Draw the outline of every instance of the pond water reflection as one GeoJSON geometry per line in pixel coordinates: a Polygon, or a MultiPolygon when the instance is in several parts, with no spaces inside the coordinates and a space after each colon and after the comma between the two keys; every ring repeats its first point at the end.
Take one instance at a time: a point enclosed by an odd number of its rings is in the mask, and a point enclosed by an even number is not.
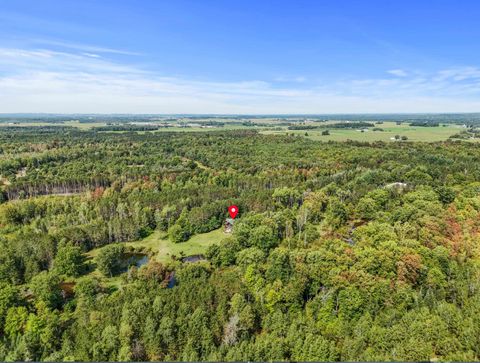
{"type": "Polygon", "coordinates": [[[148,263],[149,259],[149,256],[145,254],[141,253],[125,253],[122,258],[121,263],[123,272],[127,271],[130,267],[134,266],[138,268],[148,263]]]}

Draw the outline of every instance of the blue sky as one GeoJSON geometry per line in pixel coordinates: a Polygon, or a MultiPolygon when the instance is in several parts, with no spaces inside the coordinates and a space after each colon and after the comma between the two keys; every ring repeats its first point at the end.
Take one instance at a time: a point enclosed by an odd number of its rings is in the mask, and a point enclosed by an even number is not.
{"type": "Polygon", "coordinates": [[[0,112],[109,113],[289,113],[480,112],[480,28],[479,24],[480,2],[471,0],[445,1],[297,0],[293,1],[205,0],[198,1],[122,0],[23,0],[5,1],[0,6],[0,112]]]}

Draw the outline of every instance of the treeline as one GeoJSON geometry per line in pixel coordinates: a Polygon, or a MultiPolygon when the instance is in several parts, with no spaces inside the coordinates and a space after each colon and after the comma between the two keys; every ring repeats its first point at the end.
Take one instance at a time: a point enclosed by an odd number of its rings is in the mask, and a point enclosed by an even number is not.
{"type": "Polygon", "coordinates": [[[38,134],[42,134],[63,133],[76,130],[79,130],[71,126],[46,125],[42,126],[22,126],[18,125],[18,126],[13,125],[11,126],[0,126],[0,133],[19,133],[17,134],[28,132],[34,132],[38,134]]]}
{"type": "Polygon", "coordinates": [[[353,128],[351,129],[366,128],[373,127],[376,125],[375,124],[368,122],[338,122],[327,126],[330,128],[346,129],[353,128]]]}
{"type": "Polygon", "coordinates": [[[416,122],[412,122],[408,125],[412,126],[417,127],[438,127],[439,125],[439,123],[434,121],[414,121],[416,122]]]}
{"type": "Polygon", "coordinates": [[[51,195],[70,195],[83,193],[99,187],[104,187],[109,186],[110,182],[103,180],[96,179],[86,182],[76,181],[62,182],[54,184],[27,184],[19,183],[13,187],[8,186],[2,191],[2,195],[5,201],[10,200],[23,199],[33,197],[51,195]]]}
{"type": "Polygon", "coordinates": [[[321,128],[323,128],[322,126],[312,125],[290,125],[292,126],[288,126],[288,130],[313,130],[321,128]]]}
{"type": "Polygon", "coordinates": [[[373,127],[376,125],[368,122],[334,122],[336,123],[331,123],[319,125],[294,125],[288,126],[288,130],[309,130],[329,128],[338,129],[357,129],[373,127]]]}
{"type": "Polygon", "coordinates": [[[134,125],[127,124],[123,125],[111,125],[95,127],[92,130],[101,132],[116,131],[131,132],[142,131],[154,131],[158,130],[163,127],[167,127],[166,126],[156,125],[134,125]]]}

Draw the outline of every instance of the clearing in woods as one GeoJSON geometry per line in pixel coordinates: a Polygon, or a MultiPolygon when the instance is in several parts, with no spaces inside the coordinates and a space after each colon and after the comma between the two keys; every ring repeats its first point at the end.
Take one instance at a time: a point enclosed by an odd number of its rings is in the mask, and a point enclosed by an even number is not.
{"type": "MultiPolygon", "coordinates": [[[[174,243],[168,239],[165,232],[155,231],[149,236],[142,240],[124,243],[124,245],[139,248],[143,248],[147,250],[151,250],[153,254],[153,258],[158,261],[164,263],[171,261],[171,256],[181,257],[202,254],[204,254],[208,247],[213,244],[218,244],[221,240],[227,236],[223,231],[223,227],[216,230],[206,233],[194,235],[187,241],[179,243],[174,243]]],[[[97,256],[102,247],[88,252],[88,256],[93,258],[97,256]]]]}

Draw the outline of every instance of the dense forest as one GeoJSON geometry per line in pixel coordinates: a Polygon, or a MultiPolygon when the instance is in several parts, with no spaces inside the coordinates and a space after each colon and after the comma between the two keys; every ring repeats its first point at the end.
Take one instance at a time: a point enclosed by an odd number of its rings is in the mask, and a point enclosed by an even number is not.
{"type": "Polygon", "coordinates": [[[480,145],[454,140],[438,143],[400,143],[318,142],[294,135],[263,135],[250,130],[195,132],[97,132],[50,126],[0,130],[0,360],[91,361],[285,361],[480,360],[480,145]],[[189,263],[174,255],[164,264],[152,258],[145,264],[124,269],[119,262],[128,251],[124,242],[140,241],[156,233],[163,233],[175,244],[188,243],[190,237],[222,228],[231,204],[237,204],[240,210],[231,233],[205,250],[205,259],[189,263]]]}

